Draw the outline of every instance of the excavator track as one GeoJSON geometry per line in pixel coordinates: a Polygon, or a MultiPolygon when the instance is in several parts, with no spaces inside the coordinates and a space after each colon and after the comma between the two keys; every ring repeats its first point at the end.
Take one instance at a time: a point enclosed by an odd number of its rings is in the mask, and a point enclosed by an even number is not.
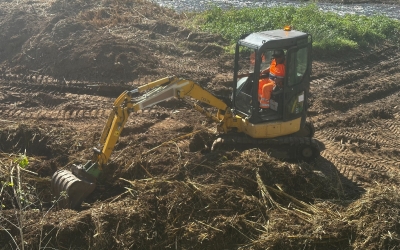
{"type": "Polygon", "coordinates": [[[242,150],[252,148],[258,148],[262,150],[267,150],[273,157],[285,160],[293,160],[311,162],[320,156],[320,148],[317,141],[314,138],[306,137],[288,136],[269,139],[257,139],[244,135],[222,135],[213,142],[212,150],[242,150]]]}

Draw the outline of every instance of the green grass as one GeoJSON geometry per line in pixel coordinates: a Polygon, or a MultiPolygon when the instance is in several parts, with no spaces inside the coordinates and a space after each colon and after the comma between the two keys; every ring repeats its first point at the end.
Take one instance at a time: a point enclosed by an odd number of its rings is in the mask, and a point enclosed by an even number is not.
{"type": "Polygon", "coordinates": [[[263,8],[250,8],[223,10],[217,7],[214,7],[207,11],[197,14],[194,19],[194,23],[202,30],[220,34],[231,41],[233,45],[242,34],[266,30],[277,29],[283,28],[284,25],[291,25],[294,29],[309,33],[313,35],[313,46],[315,51],[329,53],[341,51],[355,50],[361,48],[365,48],[371,45],[376,46],[386,41],[397,43],[400,42],[400,21],[394,20],[382,15],[375,15],[369,17],[349,14],[341,16],[332,12],[321,12],[315,4],[311,4],[303,7],[295,7],[289,6],[285,7],[263,8]]]}

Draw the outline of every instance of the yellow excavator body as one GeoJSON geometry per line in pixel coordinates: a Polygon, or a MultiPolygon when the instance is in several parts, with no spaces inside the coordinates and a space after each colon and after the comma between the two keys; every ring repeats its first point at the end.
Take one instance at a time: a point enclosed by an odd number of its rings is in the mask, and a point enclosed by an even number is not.
{"type": "Polygon", "coordinates": [[[319,156],[319,147],[312,137],[314,131],[312,125],[306,122],[307,100],[311,69],[311,35],[299,31],[275,30],[244,35],[237,43],[235,59],[233,90],[229,103],[206,90],[193,81],[179,78],[175,76],[163,78],[149,83],[130,91],[123,92],[114,102],[113,106],[100,138],[100,149],[93,148],[93,158],[83,165],[73,165],[70,170],[59,170],[52,175],[52,192],[58,198],[62,198],[58,204],[60,208],[76,208],[80,206],[84,199],[94,191],[97,179],[110,158],[115,146],[128,119],[130,113],[145,109],[172,98],[183,100],[191,104],[193,108],[217,124],[218,138],[214,141],[212,149],[218,149],[222,145],[231,145],[267,146],[275,148],[283,148],[289,156],[297,160],[311,161],[319,156]],[[283,88],[274,90],[271,94],[271,107],[267,109],[260,108],[258,88],[259,88],[260,74],[265,60],[271,57],[275,49],[285,49],[287,58],[285,64],[286,72],[283,88]],[[203,104],[216,110],[216,114],[209,112],[207,108],[202,107],[203,104]]]}
{"type": "Polygon", "coordinates": [[[229,121],[227,127],[233,127],[237,128],[237,132],[245,134],[253,138],[275,138],[281,136],[289,135],[295,133],[299,131],[301,126],[301,117],[290,121],[284,122],[281,121],[277,122],[268,122],[257,124],[252,124],[249,120],[245,118],[241,118],[240,116],[236,116],[229,121]]]}

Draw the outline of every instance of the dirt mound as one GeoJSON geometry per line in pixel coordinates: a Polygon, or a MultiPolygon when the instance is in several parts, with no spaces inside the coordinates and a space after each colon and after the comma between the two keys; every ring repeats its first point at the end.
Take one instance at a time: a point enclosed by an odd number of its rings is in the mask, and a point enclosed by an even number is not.
{"type": "MultiPolygon", "coordinates": [[[[172,10],[162,8],[147,1],[134,1],[121,4],[117,1],[102,1],[99,5],[94,1],[67,1],[58,0],[53,2],[27,2],[25,6],[23,1],[18,4],[2,4],[4,14],[0,20],[0,25],[4,31],[0,41],[0,59],[3,69],[10,68],[10,72],[28,74],[32,72],[50,76],[61,81],[80,80],[107,82],[131,81],[145,75],[163,76],[177,73],[170,66],[174,57],[191,58],[196,54],[196,61],[200,58],[214,58],[223,53],[222,46],[227,44],[220,36],[193,32],[182,25],[182,18],[172,10]],[[43,17],[37,14],[37,8],[46,13],[43,17]]],[[[183,68],[192,66],[189,61],[183,68]]],[[[189,75],[193,78],[200,77],[195,75],[189,75]]]]}

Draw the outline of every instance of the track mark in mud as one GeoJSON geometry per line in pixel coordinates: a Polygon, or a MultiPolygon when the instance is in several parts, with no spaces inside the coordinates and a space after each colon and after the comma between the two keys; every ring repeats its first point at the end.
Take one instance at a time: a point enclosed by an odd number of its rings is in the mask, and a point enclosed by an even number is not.
{"type": "MultiPolygon", "coordinates": [[[[388,99],[390,100],[400,92],[400,85],[396,84],[396,80],[400,78],[400,74],[396,75],[385,77],[375,81],[372,80],[369,84],[367,83],[357,82],[358,88],[351,86],[352,90],[346,90],[345,88],[327,89],[325,96],[318,98],[315,94],[311,94],[312,98],[312,103],[311,110],[317,112],[324,114],[335,110],[345,112],[354,108],[367,110],[367,107],[359,107],[359,105],[366,105],[370,104],[380,107],[382,103],[389,103],[384,99],[388,99]]],[[[354,85],[354,82],[348,82],[354,85]]]]}
{"type": "Polygon", "coordinates": [[[341,138],[336,135],[326,134],[318,132],[316,136],[324,145],[325,149],[321,153],[322,157],[333,163],[333,164],[342,175],[360,185],[370,185],[374,181],[384,183],[389,183],[396,179],[392,175],[397,172],[400,166],[400,162],[398,158],[393,156],[393,152],[379,149],[375,149],[372,147],[363,148],[363,147],[354,146],[341,138]]]}
{"type": "MultiPolygon", "coordinates": [[[[391,128],[396,129],[398,125],[394,125],[389,122],[387,128],[378,126],[376,127],[367,128],[363,127],[363,128],[358,127],[354,128],[348,127],[344,132],[340,129],[330,128],[322,131],[318,131],[318,136],[328,140],[339,141],[343,143],[347,143],[352,144],[358,147],[379,148],[383,147],[390,148],[400,148],[400,142],[398,142],[396,135],[392,136],[386,136],[391,133],[391,128]]],[[[376,125],[381,125],[380,123],[376,125]]]]}
{"type": "Polygon", "coordinates": [[[332,110],[339,110],[343,112],[360,104],[364,104],[379,100],[399,91],[400,89],[399,84],[396,84],[399,77],[400,68],[399,64],[400,58],[400,53],[393,53],[393,46],[386,46],[378,51],[357,56],[354,58],[351,57],[341,58],[332,62],[313,62],[313,72],[310,91],[313,105],[312,110],[321,113],[327,113],[332,110]],[[324,98],[318,98],[319,95],[324,98]]]}
{"type": "Polygon", "coordinates": [[[93,119],[102,118],[106,116],[102,111],[88,109],[86,110],[82,109],[72,110],[66,110],[42,109],[36,110],[38,109],[20,109],[17,108],[9,110],[0,110],[1,114],[4,114],[4,117],[13,118],[30,118],[34,119],[57,120],[61,120],[78,119],[82,118],[89,119],[93,119]]]}
{"type": "Polygon", "coordinates": [[[359,69],[368,69],[377,66],[377,62],[379,62],[378,66],[380,65],[391,64],[391,61],[395,63],[392,65],[397,65],[397,61],[399,60],[400,56],[397,52],[399,48],[395,45],[382,45],[382,47],[378,49],[365,51],[363,53],[355,54],[350,54],[346,56],[339,54],[336,56],[332,55],[328,58],[318,62],[318,63],[313,62],[313,71],[321,72],[328,71],[339,73],[343,71],[349,71],[359,69]]]}
{"type": "Polygon", "coordinates": [[[182,72],[182,74],[189,74],[193,72],[196,72],[197,74],[201,74],[205,76],[210,76],[215,75],[219,73],[219,69],[217,68],[211,68],[207,65],[199,65],[198,63],[185,61],[186,60],[175,61],[175,60],[167,63],[166,67],[170,69],[172,71],[178,72],[182,72]]]}
{"type": "MultiPolygon", "coordinates": [[[[97,120],[101,119],[104,120],[108,118],[111,111],[111,109],[94,109],[70,108],[64,109],[28,108],[27,109],[21,108],[11,108],[0,107],[0,115],[5,118],[20,119],[30,119],[51,120],[55,121],[56,120],[82,120],[80,119],[89,120],[97,120]]],[[[162,112],[158,109],[147,109],[137,114],[143,116],[169,116],[169,114],[165,112],[162,112]]],[[[131,114],[131,118],[129,119],[134,119],[135,114],[131,114]]]]}
{"type": "Polygon", "coordinates": [[[100,96],[116,98],[117,97],[126,90],[131,90],[135,88],[133,85],[119,84],[92,83],[86,82],[79,82],[77,81],[73,83],[59,82],[54,82],[43,84],[31,80],[25,81],[6,81],[2,80],[3,84],[0,83],[1,89],[4,91],[8,91],[18,93],[34,93],[41,92],[54,95],[62,95],[68,93],[81,95],[96,95],[100,96]]]}
{"type": "Polygon", "coordinates": [[[394,183],[389,176],[388,170],[381,165],[374,164],[357,159],[350,159],[345,156],[338,157],[337,153],[343,153],[339,150],[334,150],[333,152],[323,151],[320,155],[327,160],[332,163],[336,170],[346,178],[357,184],[361,186],[369,186],[373,185],[374,181],[381,183],[394,183]]]}

